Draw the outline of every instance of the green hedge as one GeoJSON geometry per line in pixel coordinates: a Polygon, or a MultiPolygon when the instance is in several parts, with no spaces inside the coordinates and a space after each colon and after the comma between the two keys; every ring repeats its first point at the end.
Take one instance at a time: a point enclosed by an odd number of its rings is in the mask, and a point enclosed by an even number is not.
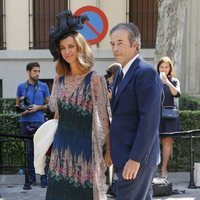
{"type": "Polygon", "coordinates": [[[10,114],[6,113],[4,114],[0,114],[0,125],[1,123],[0,129],[0,133],[18,134],[19,132],[19,116],[21,115],[14,113],[10,114]]]}
{"type": "Polygon", "coordinates": [[[180,116],[181,126],[181,130],[186,130],[184,131],[195,129],[200,129],[200,110],[198,111],[183,110],[181,111],[180,112],[180,116]]]}
{"type": "MultiPolygon", "coordinates": [[[[22,140],[11,138],[9,138],[9,142],[8,143],[8,138],[2,137],[0,139],[4,141],[0,143],[0,163],[3,167],[0,168],[0,174],[4,174],[17,173],[19,168],[22,168],[24,165],[24,149],[25,151],[24,143],[22,140]],[[14,166],[12,167],[4,167],[6,166],[14,166]]],[[[19,134],[19,119],[20,115],[15,112],[15,98],[0,98],[0,133],[7,134],[19,134]]]]}
{"type": "MultiPolygon", "coordinates": [[[[186,95],[182,95],[179,102],[180,114],[181,130],[183,130],[188,131],[186,130],[200,129],[200,97],[194,97],[186,95]]],[[[171,159],[169,163],[169,170],[174,171],[189,171],[190,169],[190,164],[189,166],[190,158],[190,141],[191,140],[187,139],[176,138],[174,141],[173,148],[173,154],[171,159]]],[[[199,148],[200,138],[197,138],[193,140],[194,148],[194,156],[195,162],[200,162],[200,153],[199,148]]]]}
{"type": "MultiPolygon", "coordinates": [[[[200,129],[200,98],[191,97],[184,95],[180,98],[180,112],[181,130],[183,130],[200,129]]],[[[16,113],[14,108],[15,106],[15,99],[13,98],[9,98],[5,99],[0,99],[0,133],[5,133],[18,134],[19,132],[19,124],[18,120],[20,115],[16,113]]],[[[189,170],[189,149],[190,141],[186,139],[182,139],[178,138],[174,140],[173,156],[169,163],[169,170],[172,171],[184,171],[189,170]]],[[[200,155],[199,151],[195,151],[195,161],[200,161],[200,155]]],[[[200,142],[200,139],[195,139],[194,142],[194,147],[196,148],[200,142]]],[[[8,148],[7,150],[3,150],[4,154],[6,152],[10,152],[8,148]]],[[[15,150],[19,152],[19,148],[15,150]]],[[[12,151],[16,151],[14,150],[12,149],[12,151]]]]}
{"type": "MultiPolygon", "coordinates": [[[[174,140],[173,149],[173,154],[168,166],[169,167],[169,171],[189,171],[190,167],[190,141],[189,139],[177,138],[174,140]]],[[[200,129],[200,111],[188,111],[188,110],[180,111],[181,130],[185,130],[185,131],[189,130],[200,129]]],[[[200,154],[199,150],[200,138],[196,138],[198,139],[193,139],[194,149],[195,149],[194,154],[195,162],[200,162],[200,154]]]]}
{"type": "Polygon", "coordinates": [[[15,109],[16,99],[14,98],[0,98],[0,113],[15,113],[15,109]]]}
{"type": "Polygon", "coordinates": [[[16,99],[14,98],[0,98],[0,125],[1,123],[0,129],[0,133],[5,133],[14,134],[19,133],[19,117],[20,115],[15,112],[15,105],[16,99]]]}
{"type": "Polygon", "coordinates": [[[179,103],[179,109],[182,110],[190,110],[194,111],[196,110],[200,110],[200,97],[194,97],[186,95],[182,95],[180,98],[179,103]]]}

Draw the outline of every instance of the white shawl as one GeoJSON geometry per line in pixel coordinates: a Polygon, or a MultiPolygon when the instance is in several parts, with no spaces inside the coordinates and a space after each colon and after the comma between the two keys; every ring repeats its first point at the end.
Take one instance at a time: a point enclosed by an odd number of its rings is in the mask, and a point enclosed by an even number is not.
{"type": "Polygon", "coordinates": [[[45,169],[46,154],[53,141],[55,133],[57,129],[58,124],[58,120],[56,119],[53,119],[49,120],[40,126],[34,135],[33,142],[34,140],[34,159],[35,173],[38,174],[43,175],[45,174],[44,167],[45,169]]]}

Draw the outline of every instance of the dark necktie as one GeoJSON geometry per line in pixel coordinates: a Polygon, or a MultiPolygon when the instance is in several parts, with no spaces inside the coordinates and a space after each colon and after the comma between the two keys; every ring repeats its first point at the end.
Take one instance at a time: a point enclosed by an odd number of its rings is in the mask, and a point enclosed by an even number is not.
{"type": "Polygon", "coordinates": [[[120,70],[118,78],[118,86],[120,84],[122,80],[124,75],[122,70],[120,70]]]}
{"type": "Polygon", "coordinates": [[[115,91],[116,94],[118,89],[120,83],[121,83],[122,80],[124,75],[122,70],[120,68],[120,71],[118,75],[116,88],[115,91]]]}

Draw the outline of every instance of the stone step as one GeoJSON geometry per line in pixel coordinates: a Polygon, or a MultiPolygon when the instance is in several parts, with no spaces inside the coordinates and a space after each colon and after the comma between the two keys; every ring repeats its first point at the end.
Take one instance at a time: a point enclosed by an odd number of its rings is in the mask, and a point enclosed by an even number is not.
{"type": "MultiPolygon", "coordinates": [[[[0,185],[23,185],[25,182],[25,175],[0,175],[0,185]]],[[[40,181],[40,177],[38,174],[36,177],[36,183],[38,183],[39,185],[40,181]]]]}

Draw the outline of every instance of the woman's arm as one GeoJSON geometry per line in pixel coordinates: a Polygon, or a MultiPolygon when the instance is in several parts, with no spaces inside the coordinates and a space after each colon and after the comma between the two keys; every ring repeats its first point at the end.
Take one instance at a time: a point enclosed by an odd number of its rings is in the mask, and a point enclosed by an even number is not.
{"type": "Polygon", "coordinates": [[[180,83],[178,79],[174,79],[176,80],[176,86],[175,86],[170,82],[166,76],[163,76],[162,80],[163,84],[166,84],[169,88],[172,95],[176,97],[180,97],[181,92],[180,89],[180,83]]]}
{"type": "Polygon", "coordinates": [[[98,138],[103,137],[106,144],[106,148],[105,163],[109,167],[112,163],[110,155],[110,145],[109,136],[110,120],[111,116],[110,105],[109,100],[107,94],[107,88],[105,79],[99,75],[95,73],[94,73],[92,77],[92,81],[91,88],[92,86],[93,105],[93,110],[94,108],[93,115],[98,117],[94,118],[95,117],[92,118],[96,120],[92,124],[96,123],[98,133],[96,134],[101,134],[98,138]]]}
{"type": "Polygon", "coordinates": [[[54,119],[59,119],[59,115],[57,110],[54,114],[54,119]]]}

